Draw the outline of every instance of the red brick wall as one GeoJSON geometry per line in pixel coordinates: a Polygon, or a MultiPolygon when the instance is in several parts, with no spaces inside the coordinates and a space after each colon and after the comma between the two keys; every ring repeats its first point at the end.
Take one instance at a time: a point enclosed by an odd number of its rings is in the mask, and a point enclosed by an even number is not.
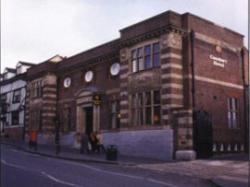
{"type": "Polygon", "coordinates": [[[242,47],[243,45],[243,36],[233,31],[218,25],[212,22],[199,17],[191,14],[189,13],[187,13],[182,16],[184,29],[185,28],[192,30],[196,30],[195,31],[221,40],[228,43],[238,46],[242,47]]]}
{"type": "Polygon", "coordinates": [[[5,128],[5,135],[8,135],[9,139],[17,140],[21,140],[23,135],[23,127],[14,127],[12,128],[5,128]]]}

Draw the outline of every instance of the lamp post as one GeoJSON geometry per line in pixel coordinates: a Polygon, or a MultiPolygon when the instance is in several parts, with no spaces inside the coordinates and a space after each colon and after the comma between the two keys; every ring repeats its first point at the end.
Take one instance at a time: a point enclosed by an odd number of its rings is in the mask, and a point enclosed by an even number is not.
{"type": "Polygon", "coordinates": [[[55,118],[55,142],[56,150],[56,154],[57,156],[60,152],[60,123],[57,115],[55,118]]]}

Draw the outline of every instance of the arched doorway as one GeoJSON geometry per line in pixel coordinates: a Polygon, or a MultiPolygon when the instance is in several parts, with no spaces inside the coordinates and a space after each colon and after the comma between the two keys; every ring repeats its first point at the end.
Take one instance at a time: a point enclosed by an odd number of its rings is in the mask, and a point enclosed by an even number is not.
{"type": "Polygon", "coordinates": [[[98,92],[95,90],[84,89],[80,91],[79,91],[76,96],[76,136],[75,147],[79,147],[80,146],[80,142],[81,136],[83,133],[89,134],[94,131],[99,131],[100,129],[100,107],[99,105],[95,105],[93,101],[93,96],[95,96],[98,92]]]}

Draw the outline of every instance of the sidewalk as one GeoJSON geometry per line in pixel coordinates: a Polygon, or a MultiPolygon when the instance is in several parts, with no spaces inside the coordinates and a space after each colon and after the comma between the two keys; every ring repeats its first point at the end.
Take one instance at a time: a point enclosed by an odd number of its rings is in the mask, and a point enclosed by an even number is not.
{"type": "Polygon", "coordinates": [[[195,176],[199,178],[206,179],[211,181],[215,184],[219,186],[226,187],[248,187],[249,167],[248,158],[248,154],[236,154],[232,155],[225,155],[217,156],[211,159],[203,160],[199,160],[180,162],[171,163],[151,164],[139,164],[135,167],[152,170],[165,173],[173,173],[190,176],[195,176]]]}
{"type": "Polygon", "coordinates": [[[43,145],[38,145],[37,151],[31,150],[28,147],[27,143],[22,142],[6,141],[1,141],[1,144],[6,144],[14,146],[24,151],[44,156],[57,158],[67,160],[81,162],[86,162],[112,164],[127,166],[144,169],[151,170],[163,173],[171,173],[189,176],[196,177],[208,180],[214,183],[215,185],[223,187],[248,187],[248,174],[249,170],[248,159],[249,158],[247,154],[238,154],[224,155],[216,156],[210,159],[203,160],[185,161],[176,161],[168,162],[157,160],[144,158],[130,157],[123,156],[119,155],[117,161],[107,161],[104,154],[99,154],[95,153],[89,154],[80,154],[79,150],[67,147],[61,147],[61,151],[59,155],[55,155],[55,146],[43,145]]]}
{"type": "Polygon", "coordinates": [[[113,164],[131,166],[138,164],[153,164],[162,163],[163,161],[154,159],[144,158],[133,157],[123,156],[118,154],[117,159],[117,161],[110,161],[106,160],[106,155],[103,153],[98,153],[80,154],[80,151],[74,148],[66,147],[61,145],[60,152],[57,156],[56,153],[56,147],[53,145],[38,145],[37,147],[37,151],[34,150],[29,148],[27,143],[22,141],[10,141],[2,140],[1,143],[2,144],[14,146],[19,149],[23,150],[23,151],[44,156],[73,161],[84,162],[102,163],[107,164],[113,164]]]}

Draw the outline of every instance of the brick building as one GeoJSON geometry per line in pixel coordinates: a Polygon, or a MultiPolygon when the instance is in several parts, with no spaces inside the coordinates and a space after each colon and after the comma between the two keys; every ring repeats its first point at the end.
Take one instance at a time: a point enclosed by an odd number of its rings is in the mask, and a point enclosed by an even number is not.
{"type": "Polygon", "coordinates": [[[26,104],[27,109],[26,118],[29,129],[39,129],[39,143],[54,143],[55,121],[59,119],[61,134],[61,144],[79,147],[80,134],[94,131],[102,131],[104,145],[116,144],[121,154],[164,159],[193,159],[196,151],[198,155],[211,154],[207,150],[215,152],[234,152],[245,151],[247,136],[247,93],[249,69],[248,52],[243,43],[243,36],[240,34],[189,13],[179,14],[171,11],[167,11],[159,15],[120,30],[120,38],[68,58],[56,57],[56,63],[51,59],[27,70],[28,88],[26,104]]]}

